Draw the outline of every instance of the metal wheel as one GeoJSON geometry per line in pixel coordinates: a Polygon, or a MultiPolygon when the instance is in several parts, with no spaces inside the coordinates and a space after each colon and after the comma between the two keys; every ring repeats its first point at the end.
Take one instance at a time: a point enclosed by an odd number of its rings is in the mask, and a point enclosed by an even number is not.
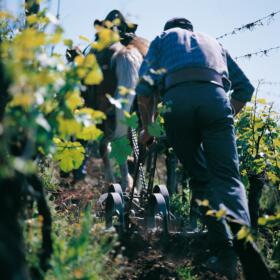
{"type": "Polygon", "coordinates": [[[116,192],[111,192],[113,193],[108,193],[108,196],[106,200],[105,211],[105,217],[106,227],[109,228],[113,226],[113,218],[114,216],[118,217],[119,221],[120,228],[123,229],[124,227],[124,209],[123,200],[120,194],[116,192]]]}
{"type": "Polygon", "coordinates": [[[168,234],[168,212],[164,196],[160,193],[153,193],[150,198],[147,211],[147,225],[148,229],[152,229],[155,228],[156,224],[156,216],[158,215],[162,216],[163,220],[163,231],[168,234]]]}
{"type": "Polygon", "coordinates": [[[170,199],[169,192],[166,186],[164,185],[155,185],[153,189],[153,193],[158,193],[162,194],[165,200],[166,205],[167,209],[167,211],[169,211],[170,199]]]}
{"type": "Polygon", "coordinates": [[[123,201],[123,193],[121,185],[116,183],[111,183],[113,184],[109,185],[108,192],[111,193],[118,193],[121,197],[123,201]]]}

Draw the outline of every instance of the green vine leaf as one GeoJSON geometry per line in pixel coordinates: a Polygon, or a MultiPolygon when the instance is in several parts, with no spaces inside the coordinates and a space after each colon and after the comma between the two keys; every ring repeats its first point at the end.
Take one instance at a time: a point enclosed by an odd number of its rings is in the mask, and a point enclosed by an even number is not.
{"type": "Polygon", "coordinates": [[[131,154],[132,150],[128,139],[126,136],[115,139],[112,143],[112,150],[110,154],[111,159],[112,158],[115,158],[118,163],[121,164],[125,163],[125,160],[126,162],[128,156],[131,154]]]}

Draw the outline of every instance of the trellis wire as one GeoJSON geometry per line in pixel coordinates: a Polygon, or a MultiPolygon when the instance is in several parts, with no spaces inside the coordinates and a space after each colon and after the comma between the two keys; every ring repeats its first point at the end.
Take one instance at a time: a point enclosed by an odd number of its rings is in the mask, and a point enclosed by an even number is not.
{"type": "Polygon", "coordinates": [[[235,57],[236,60],[243,58],[247,58],[249,59],[253,56],[265,55],[266,57],[269,53],[270,55],[270,52],[280,49],[280,46],[275,46],[277,47],[273,47],[266,49],[251,53],[247,53],[247,54],[235,57]]]}
{"type": "Polygon", "coordinates": [[[252,30],[257,26],[263,26],[265,21],[268,25],[274,17],[278,14],[280,13],[280,9],[279,11],[273,12],[270,14],[253,22],[251,22],[241,26],[241,27],[234,28],[233,31],[226,33],[216,38],[218,40],[222,39],[229,36],[234,35],[239,32],[246,30],[252,30]]]}

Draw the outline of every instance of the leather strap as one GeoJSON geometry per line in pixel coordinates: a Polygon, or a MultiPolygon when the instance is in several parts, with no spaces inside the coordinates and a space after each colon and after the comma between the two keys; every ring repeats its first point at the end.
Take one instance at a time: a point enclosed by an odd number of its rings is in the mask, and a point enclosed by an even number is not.
{"type": "Polygon", "coordinates": [[[193,68],[185,68],[175,71],[171,73],[167,74],[164,80],[164,90],[167,90],[176,85],[187,82],[209,82],[215,84],[224,88],[224,77],[213,69],[207,68],[191,67],[193,68]]]}

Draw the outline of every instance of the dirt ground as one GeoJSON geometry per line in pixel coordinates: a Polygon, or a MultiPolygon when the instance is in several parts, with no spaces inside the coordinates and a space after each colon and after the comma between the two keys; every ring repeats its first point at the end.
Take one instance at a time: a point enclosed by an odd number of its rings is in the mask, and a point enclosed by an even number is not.
{"type": "MultiPolygon", "coordinates": [[[[123,253],[126,258],[121,274],[117,280],[134,279],[145,280],[180,279],[221,280],[226,278],[206,270],[203,264],[210,255],[207,248],[205,235],[185,236],[178,234],[171,234],[168,238],[164,238],[161,233],[143,234],[136,224],[129,234],[124,234],[120,236],[120,245],[126,248],[123,253]],[[188,271],[191,271],[188,277],[188,271]]],[[[72,175],[68,178],[62,179],[62,183],[59,191],[53,193],[56,203],[58,209],[63,211],[65,209],[78,213],[83,209],[92,201],[97,201],[101,194],[107,190],[102,171],[102,163],[100,159],[92,159],[88,165],[88,175],[84,180],[74,183],[72,175]]],[[[99,210],[94,202],[93,213],[99,210]]],[[[241,276],[237,279],[242,279],[241,276]]],[[[164,176],[159,174],[158,176],[164,176]]]]}

